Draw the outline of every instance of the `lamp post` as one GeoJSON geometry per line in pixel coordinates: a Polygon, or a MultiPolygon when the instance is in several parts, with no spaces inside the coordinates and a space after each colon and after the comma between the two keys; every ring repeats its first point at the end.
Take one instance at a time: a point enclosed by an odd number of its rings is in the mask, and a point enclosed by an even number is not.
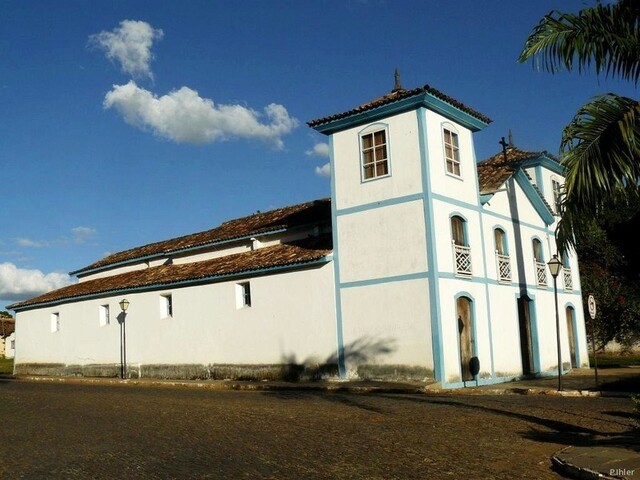
{"type": "Polygon", "coordinates": [[[126,328],[125,324],[126,312],[130,302],[126,299],[122,299],[119,303],[122,313],[121,312],[120,330],[121,352],[120,350],[121,358],[121,362],[120,375],[122,379],[126,379],[126,328]]]}
{"type": "Polygon", "coordinates": [[[547,265],[553,278],[556,325],[557,356],[558,366],[558,391],[562,391],[562,363],[561,350],[560,335],[559,318],[557,292],[557,278],[562,268],[562,262],[555,253],[547,265]]]}

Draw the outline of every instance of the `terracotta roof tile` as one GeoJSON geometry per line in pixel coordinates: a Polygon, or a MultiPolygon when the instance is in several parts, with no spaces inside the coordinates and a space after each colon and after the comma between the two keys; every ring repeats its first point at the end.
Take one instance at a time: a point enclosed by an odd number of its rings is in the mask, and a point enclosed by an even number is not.
{"type": "Polygon", "coordinates": [[[302,265],[324,258],[332,252],[331,238],[330,234],[285,244],[262,248],[256,250],[193,263],[163,265],[87,281],[81,282],[20,302],[7,306],[12,309],[22,309],[26,307],[55,302],[72,300],[79,297],[107,295],[111,292],[147,288],[151,289],[184,282],[193,282],[211,280],[220,277],[252,271],[258,271],[278,267],[302,265]]]}
{"type": "Polygon", "coordinates": [[[169,254],[196,247],[204,246],[223,241],[266,233],[286,228],[312,224],[329,223],[331,218],[330,199],[322,199],[301,204],[285,207],[262,213],[258,213],[245,217],[225,222],[213,229],[176,238],[153,243],[116,253],[115,253],[70,274],[80,274],[112,265],[149,257],[169,254]]]}
{"type": "Polygon", "coordinates": [[[325,117],[312,120],[307,123],[311,128],[324,124],[370,110],[385,105],[418,95],[428,93],[441,100],[478,119],[485,123],[491,123],[491,119],[451,97],[428,85],[409,90],[402,89],[395,91],[347,111],[325,117]]]}
{"type": "Polygon", "coordinates": [[[544,156],[554,159],[555,158],[546,152],[529,152],[521,150],[515,147],[507,147],[507,159],[505,160],[503,151],[477,164],[477,166],[480,195],[492,193],[499,189],[506,180],[515,173],[523,162],[529,159],[544,156]]]}

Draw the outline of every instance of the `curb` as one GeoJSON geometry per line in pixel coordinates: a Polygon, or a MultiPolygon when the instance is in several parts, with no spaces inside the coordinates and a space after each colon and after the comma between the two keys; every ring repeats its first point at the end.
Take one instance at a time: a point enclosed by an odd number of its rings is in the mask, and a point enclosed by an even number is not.
{"type": "Polygon", "coordinates": [[[559,456],[568,449],[573,447],[565,447],[551,457],[552,464],[556,470],[572,478],[575,478],[583,480],[616,480],[621,477],[612,477],[584,467],[579,467],[567,461],[560,458],[559,456]]]}
{"type": "Polygon", "coordinates": [[[126,386],[175,387],[210,389],[220,391],[302,391],[340,393],[410,394],[432,396],[489,395],[540,395],[570,397],[630,397],[635,394],[631,392],[622,392],[579,390],[566,390],[558,391],[554,389],[521,387],[501,388],[474,388],[452,389],[433,388],[429,385],[412,386],[404,385],[347,384],[339,382],[331,383],[280,383],[221,380],[216,381],[145,379],[130,379],[108,378],[31,376],[7,376],[0,377],[7,380],[59,383],[79,383],[126,386]]]}

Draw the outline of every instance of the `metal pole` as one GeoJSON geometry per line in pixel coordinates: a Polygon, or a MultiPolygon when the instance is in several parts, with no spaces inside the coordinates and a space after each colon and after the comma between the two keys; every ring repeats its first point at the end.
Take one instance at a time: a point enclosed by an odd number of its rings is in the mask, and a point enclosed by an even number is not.
{"type": "Polygon", "coordinates": [[[559,315],[558,309],[557,290],[557,280],[556,276],[553,276],[554,284],[554,296],[555,306],[556,322],[557,344],[558,370],[558,391],[562,391],[562,368],[561,347],[560,338],[559,315]]]}
{"type": "Polygon", "coordinates": [[[595,334],[595,320],[592,319],[591,324],[592,328],[591,329],[592,350],[593,350],[594,361],[595,371],[594,369],[595,375],[595,380],[596,388],[599,388],[598,374],[597,355],[596,351],[595,334]]]}
{"type": "Polygon", "coordinates": [[[126,322],[125,324],[126,318],[126,312],[123,312],[123,320],[122,324],[123,330],[123,370],[124,374],[123,378],[126,378],[126,366],[127,368],[126,361],[126,322]]]}
{"type": "Polygon", "coordinates": [[[121,362],[120,369],[120,378],[123,379],[124,377],[124,359],[123,354],[124,356],[123,341],[123,322],[120,322],[120,364],[121,362]]]}

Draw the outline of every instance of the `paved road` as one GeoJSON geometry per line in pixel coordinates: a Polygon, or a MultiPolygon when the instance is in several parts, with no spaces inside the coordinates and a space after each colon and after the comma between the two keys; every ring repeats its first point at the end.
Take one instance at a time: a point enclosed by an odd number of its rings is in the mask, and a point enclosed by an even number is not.
{"type": "Polygon", "coordinates": [[[562,479],[550,469],[550,455],[565,445],[623,441],[630,428],[631,400],[615,398],[573,398],[534,396],[442,396],[327,393],[319,392],[238,392],[178,388],[31,382],[6,380],[0,383],[0,478],[51,479],[198,479],[202,478],[257,479],[518,479],[562,479]]]}

